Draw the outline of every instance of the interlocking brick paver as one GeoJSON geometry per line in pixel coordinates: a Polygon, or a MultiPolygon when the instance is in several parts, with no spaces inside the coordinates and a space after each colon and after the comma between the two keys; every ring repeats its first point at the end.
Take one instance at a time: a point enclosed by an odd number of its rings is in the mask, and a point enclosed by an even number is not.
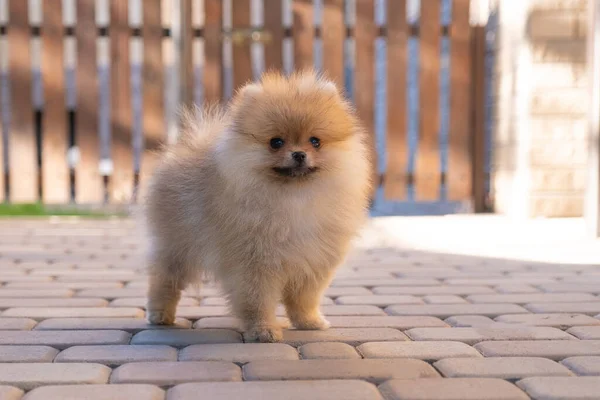
{"type": "Polygon", "coordinates": [[[514,380],[534,376],[571,376],[572,374],[568,369],[556,362],[545,358],[521,357],[500,357],[496,358],[482,358],[476,359],[454,358],[447,358],[434,363],[434,367],[446,377],[453,378],[473,378],[477,377],[486,378],[497,378],[510,380],[514,380]]]}
{"type": "Polygon", "coordinates": [[[424,302],[430,304],[463,304],[468,302],[461,297],[456,295],[430,295],[428,296],[424,296],[423,299],[424,302]]]}
{"type": "Polygon", "coordinates": [[[600,392],[600,377],[530,377],[517,382],[517,385],[527,393],[532,399],[539,400],[566,400],[597,399],[600,392]]]}
{"type": "Polygon", "coordinates": [[[508,294],[521,294],[540,293],[540,290],[531,285],[526,284],[514,283],[510,283],[504,284],[494,286],[494,290],[499,293],[508,294]]]}
{"type": "Polygon", "coordinates": [[[382,328],[386,327],[404,330],[416,327],[448,327],[440,318],[425,316],[341,316],[328,316],[327,319],[330,323],[332,328],[382,328]]]}
{"type": "Polygon", "coordinates": [[[308,343],[319,342],[340,342],[349,344],[355,346],[365,342],[378,341],[397,341],[408,340],[406,336],[398,330],[390,328],[331,328],[327,330],[287,330],[283,332],[283,341],[295,347],[308,343]]]}
{"type": "Polygon", "coordinates": [[[177,350],[169,346],[159,345],[101,345],[97,346],[74,346],[66,349],[59,353],[55,358],[55,362],[68,362],[93,363],[104,364],[112,367],[131,362],[152,361],[177,361],[177,350]]]}
{"type": "Polygon", "coordinates": [[[34,320],[27,318],[0,318],[0,330],[32,330],[36,325],[38,323],[34,320]]]}
{"type": "Polygon", "coordinates": [[[572,371],[577,375],[581,375],[600,376],[600,356],[576,356],[564,359],[561,363],[572,371]]]}
{"type": "Polygon", "coordinates": [[[179,351],[179,361],[226,361],[241,364],[253,361],[262,360],[299,360],[298,351],[294,348],[286,344],[278,343],[235,343],[231,344],[205,344],[188,346],[179,351]]]}
{"type": "Polygon", "coordinates": [[[13,307],[105,307],[109,304],[107,300],[99,298],[0,298],[0,309],[5,309],[13,307]]]}
{"type": "Polygon", "coordinates": [[[600,293],[600,286],[596,283],[577,283],[557,282],[552,283],[545,283],[536,286],[541,290],[545,292],[557,293],[564,292],[592,293],[600,293]]]}
{"type": "Polygon", "coordinates": [[[17,282],[7,283],[2,290],[11,289],[27,289],[31,290],[40,289],[73,289],[71,290],[94,288],[113,289],[120,288],[124,285],[120,282],[95,282],[91,281],[81,282],[56,282],[52,281],[50,282],[17,282]]]}
{"type": "Polygon", "coordinates": [[[168,345],[176,347],[184,347],[197,344],[242,343],[242,337],[239,333],[231,330],[219,329],[203,329],[189,330],[165,329],[163,330],[146,330],[135,334],[131,340],[131,344],[164,345],[168,345]]]}
{"type": "Polygon", "coordinates": [[[373,288],[372,290],[374,294],[383,295],[422,295],[420,296],[429,295],[460,295],[483,294],[492,294],[496,292],[492,288],[485,286],[453,286],[441,285],[439,286],[419,286],[397,287],[390,287],[378,286],[373,288]]]}
{"type": "Polygon", "coordinates": [[[332,400],[332,396],[338,399],[351,400],[382,400],[381,395],[373,384],[358,380],[319,380],[315,381],[280,381],[258,382],[226,382],[192,383],[178,385],[168,391],[167,400],[197,400],[199,392],[204,394],[208,400],[229,400],[233,399],[256,400],[276,399],[295,400],[332,400]]]}
{"type": "Polygon", "coordinates": [[[369,295],[374,294],[370,290],[364,287],[360,286],[354,287],[330,287],[326,289],[324,295],[331,298],[336,298],[342,296],[356,296],[369,295]]]}
{"type": "Polygon", "coordinates": [[[132,333],[136,333],[143,330],[151,329],[162,330],[160,329],[191,328],[191,322],[185,319],[177,318],[174,326],[154,325],[148,324],[145,319],[141,318],[52,318],[41,321],[35,326],[34,330],[102,330],[102,329],[127,331],[132,333]]]}
{"type": "MultiPolygon", "coordinates": [[[[453,327],[467,327],[480,326],[491,325],[496,322],[490,318],[485,316],[475,315],[458,315],[460,316],[447,317],[444,321],[453,327]]],[[[521,315],[520,313],[516,315],[521,315]]]]}
{"type": "Polygon", "coordinates": [[[573,339],[572,336],[558,329],[549,327],[507,326],[498,327],[494,326],[480,326],[476,327],[434,328],[415,328],[405,331],[405,334],[409,336],[412,340],[421,341],[440,341],[447,340],[463,342],[469,344],[473,344],[487,340],[566,340],[573,339]]]}
{"type": "Polygon", "coordinates": [[[523,306],[530,311],[536,313],[579,313],[593,316],[600,313],[600,300],[595,302],[576,302],[570,303],[564,302],[542,303],[530,303],[523,306]]]}
{"type": "MultiPolygon", "coordinates": [[[[136,307],[144,309],[146,308],[147,297],[127,297],[125,298],[118,298],[111,301],[108,305],[110,307],[136,307]]],[[[196,306],[200,303],[195,299],[188,297],[182,297],[179,303],[180,306],[196,306]]]]}
{"type": "Polygon", "coordinates": [[[227,316],[230,314],[228,308],[224,306],[179,306],[177,309],[176,314],[178,317],[192,319],[197,319],[206,317],[223,316],[227,316]]]}
{"type": "Polygon", "coordinates": [[[164,400],[165,396],[165,391],[156,386],[140,384],[132,384],[110,385],[106,384],[100,385],[93,384],[89,385],[48,386],[36,388],[27,394],[24,400],[75,400],[79,399],[92,400],[159,400],[164,400]]]}
{"type": "Polygon", "coordinates": [[[206,317],[198,320],[194,323],[193,327],[196,329],[202,329],[211,328],[226,329],[233,330],[239,332],[243,332],[243,325],[242,321],[237,318],[233,317],[206,317]]]}
{"type": "Polygon", "coordinates": [[[594,355],[600,355],[600,341],[589,340],[549,340],[519,341],[515,340],[513,341],[488,341],[479,343],[473,346],[486,357],[542,357],[557,360],[561,360],[571,356],[594,355]]]}
{"type": "Polygon", "coordinates": [[[187,382],[220,381],[241,381],[241,372],[240,367],[232,363],[215,361],[204,361],[202,362],[139,362],[122,365],[114,370],[110,378],[110,383],[143,383],[154,384],[160,386],[169,386],[187,382]]]}
{"type": "Polygon", "coordinates": [[[411,358],[429,361],[438,360],[451,357],[481,357],[481,354],[472,347],[464,343],[460,342],[443,341],[417,342],[408,341],[404,342],[374,342],[364,343],[356,348],[362,354],[364,358],[411,358]]]}
{"type": "Polygon", "coordinates": [[[354,347],[344,343],[332,342],[317,342],[315,343],[309,343],[299,347],[298,350],[302,359],[360,359],[361,357],[357,352],[354,347]]]}
{"type": "Polygon", "coordinates": [[[395,304],[423,304],[423,300],[411,295],[370,295],[368,296],[341,296],[336,299],[336,303],[342,305],[373,305],[383,307],[395,304]]]}
{"type": "Polygon", "coordinates": [[[47,345],[58,349],[62,349],[77,345],[98,345],[127,344],[132,336],[127,332],[116,330],[97,330],[95,331],[0,331],[0,345],[47,345]]]}
{"type": "Polygon", "coordinates": [[[331,285],[333,287],[338,287],[355,286],[360,285],[369,288],[380,286],[421,286],[436,285],[441,283],[438,279],[416,278],[408,278],[404,279],[400,278],[396,279],[382,278],[377,278],[375,279],[342,279],[334,280],[331,285]]]}
{"type": "Polygon", "coordinates": [[[349,359],[337,360],[326,359],[322,360],[276,361],[257,361],[246,364],[243,368],[244,380],[305,380],[328,379],[362,379],[374,383],[380,383],[393,378],[404,379],[435,377],[439,376],[435,370],[424,361],[411,359],[383,359],[379,360],[369,359],[349,359]]]}
{"type": "Polygon", "coordinates": [[[0,399],[5,400],[18,400],[22,398],[24,392],[20,389],[15,387],[9,386],[0,386],[0,399]]]}
{"type": "Polygon", "coordinates": [[[600,340],[600,326],[576,326],[567,330],[568,333],[580,339],[587,340],[600,340]]]}
{"type": "Polygon", "coordinates": [[[50,362],[54,361],[55,356],[60,352],[56,349],[48,346],[0,346],[0,363],[9,363],[18,362],[33,363],[37,362],[39,363],[50,362]]]}
{"type": "Polygon", "coordinates": [[[529,397],[522,391],[514,385],[506,381],[500,379],[480,378],[457,378],[455,379],[429,379],[391,380],[379,386],[381,392],[387,400],[527,400],[529,397]]]}
{"type": "Polygon", "coordinates": [[[566,329],[572,326],[600,325],[600,320],[583,314],[570,314],[567,313],[563,314],[516,314],[502,315],[495,318],[495,321],[505,323],[512,323],[533,326],[548,326],[562,329],[566,329]]]}
{"type": "Polygon", "coordinates": [[[387,307],[385,310],[389,315],[411,315],[434,316],[440,318],[445,318],[457,315],[481,315],[491,317],[495,317],[499,315],[512,313],[516,314],[521,313],[529,313],[525,308],[515,304],[465,304],[439,305],[428,304],[424,305],[395,305],[387,307]]]}
{"type": "Polygon", "coordinates": [[[469,302],[476,303],[512,303],[517,304],[538,303],[561,302],[585,302],[599,300],[589,293],[538,293],[536,294],[506,294],[484,295],[471,295],[466,298],[469,302]]]}
{"type": "Polygon", "coordinates": [[[108,381],[111,371],[108,367],[98,364],[84,364],[80,363],[76,364],[34,363],[0,363],[0,384],[14,386],[26,390],[30,390],[36,387],[47,385],[68,384],[102,384],[108,381]]]}
{"type": "Polygon", "coordinates": [[[64,298],[73,296],[74,291],[69,289],[46,289],[36,288],[35,290],[19,289],[12,289],[0,288],[0,298],[31,298],[35,297],[44,298],[64,298]]]}
{"type": "Polygon", "coordinates": [[[60,307],[35,308],[27,307],[16,307],[5,310],[1,315],[3,317],[21,317],[30,318],[36,320],[41,320],[50,318],[73,317],[71,318],[84,317],[96,318],[101,317],[123,317],[144,318],[144,311],[138,308],[120,308],[100,307],[96,308],[88,307],[74,307],[70,308],[60,307]]]}

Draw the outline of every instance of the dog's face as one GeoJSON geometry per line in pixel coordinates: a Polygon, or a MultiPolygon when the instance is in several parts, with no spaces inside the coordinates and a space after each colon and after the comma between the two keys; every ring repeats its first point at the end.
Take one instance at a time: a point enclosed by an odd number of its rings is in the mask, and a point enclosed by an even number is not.
{"type": "Polygon", "coordinates": [[[319,80],[312,75],[293,77],[288,81],[276,76],[272,77],[266,76],[260,83],[250,85],[243,89],[233,103],[236,149],[237,155],[243,159],[247,168],[246,172],[255,171],[269,179],[286,182],[312,180],[340,166],[339,158],[344,156],[355,130],[355,120],[347,103],[342,99],[334,85],[326,81],[319,80]]]}

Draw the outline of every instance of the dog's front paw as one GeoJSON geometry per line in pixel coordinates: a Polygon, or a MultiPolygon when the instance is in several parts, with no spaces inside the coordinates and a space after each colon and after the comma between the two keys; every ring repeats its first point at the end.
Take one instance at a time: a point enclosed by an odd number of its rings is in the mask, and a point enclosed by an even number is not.
{"type": "Polygon", "coordinates": [[[283,338],[283,336],[281,328],[272,326],[254,326],[247,330],[244,335],[246,341],[251,342],[272,343],[276,342],[280,342],[283,338]]]}
{"type": "Polygon", "coordinates": [[[325,330],[330,327],[330,323],[322,316],[317,316],[310,318],[304,318],[298,319],[293,322],[294,327],[299,330],[325,330]]]}
{"type": "Polygon", "coordinates": [[[146,318],[149,323],[155,325],[173,325],[175,321],[175,315],[164,310],[148,310],[146,313],[146,318]]]}

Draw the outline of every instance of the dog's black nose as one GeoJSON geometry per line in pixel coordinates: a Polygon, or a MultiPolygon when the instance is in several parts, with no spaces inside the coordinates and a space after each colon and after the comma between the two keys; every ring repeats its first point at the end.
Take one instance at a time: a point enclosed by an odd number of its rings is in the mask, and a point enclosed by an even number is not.
{"type": "Polygon", "coordinates": [[[298,151],[300,152],[294,152],[292,153],[292,157],[297,163],[301,164],[305,162],[306,158],[306,153],[304,152],[298,151]]]}

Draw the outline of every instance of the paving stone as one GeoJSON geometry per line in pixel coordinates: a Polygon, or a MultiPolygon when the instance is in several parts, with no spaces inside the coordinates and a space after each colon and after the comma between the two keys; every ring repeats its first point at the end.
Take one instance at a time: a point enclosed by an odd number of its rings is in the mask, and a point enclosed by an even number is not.
{"type": "Polygon", "coordinates": [[[324,342],[320,343],[309,343],[299,347],[298,350],[302,359],[360,359],[361,357],[357,352],[354,347],[344,343],[332,342],[324,342]]]}
{"type": "MultiPolygon", "coordinates": [[[[146,308],[147,298],[145,297],[128,297],[124,298],[118,298],[113,300],[109,303],[109,307],[136,307],[144,309],[146,308]]],[[[182,297],[179,303],[180,306],[196,306],[200,303],[198,301],[192,298],[188,297],[182,297]]]]}
{"type": "Polygon", "coordinates": [[[37,363],[52,362],[59,351],[54,348],[47,346],[0,346],[0,363],[14,363],[18,362],[33,363],[37,363]]]}
{"type": "Polygon", "coordinates": [[[409,315],[432,316],[440,318],[446,318],[458,315],[481,315],[491,317],[495,317],[504,314],[510,314],[527,313],[528,311],[519,305],[511,304],[465,304],[439,305],[427,304],[425,305],[395,305],[387,307],[385,310],[389,315],[409,315]]]}
{"type": "Polygon", "coordinates": [[[188,346],[180,350],[179,355],[179,361],[224,361],[233,362],[237,364],[243,364],[251,361],[264,360],[298,360],[299,358],[297,350],[289,345],[280,343],[234,343],[232,344],[204,344],[188,346]]]}
{"type": "Polygon", "coordinates": [[[474,344],[482,341],[491,340],[569,340],[574,338],[572,336],[558,329],[549,327],[507,326],[498,327],[492,326],[479,326],[477,327],[433,328],[415,328],[405,331],[405,334],[409,336],[412,340],[421,341],[442,341],[447,340],[463,342],[469,344],[474,344]]]}
{"type": "Polygon", "coordinates": [[[106,317],[123,317],[144,318],[144,311],[138,308],[117,308],[101,307],[97,308],[91,307],[76,307],[68,308],[52,307],[42,308],[20,307],[10,308],[1,313],[2,317],[22,317],[40,320],[51,318],[72,317],[70,318],[87,317],[91,318],[106,317]]]}
{"type": "Polygon", "coordinates": [[[511,303],[518,304],[537,303],[560,302],[585,302],[598,300],[594,296],[588,293],[539,293],[535,294],[519,294],[471,295],[466,298],[469,302],[476,303],[511,303]]]}
{"type": "Polygon", "coordinates": [[[77,345],[97,345],[128,344],[131,336],[129,333],[117,330],[98,330],[94,331],[0,331],[0,345],[47,345],[58,349],[62,349],[77,345]]]}
{"type": "Polygon", "coordinates": [[[447,324],[438,318],[434,317],[420,316],[350,316],[346,317],[342,316],[328,316],[327,319],[330,323],[332,328],[373,328],[377,327],[381,328],[386,327],[404,330],[416,327],[447,327],[447,324]]]}
{"type": "Polygon", "coordinates": [[[577,326],[571,328],[567,330],[567,334],[568,333],[580,339],[585,340],[600,340],[600,326],[577,326]]]}
{"type": "Polygon", "coordinates": [[[557,293],[564,292],[591,293],[600,293],[600,286],[596,283],[577,283],[555,282],[553,283],[546,283],[538,285],[537,286],[539,289],[545,292],[557,293]]]}
{"type": "Polygon", "coordinates": [[[600,392],[600,377],[530,377],[517,382],[517,385],[527,393],[532,399],[539,400],[574,400],[597,399],[600,392]]]}
{"type": "Polygon", "coordinates": [[[600,320],[583,314],[571,314],[566,313],[562,314],[514,314],[502,315],[495,318],[496,322],[520,324],[532,326],[544,326],[555,327],[561,329],[566,329],[572,326],[600,325],[600,320]]]}
{"type": "Polygon", "coordinates": [[[600,376],[600,356],[576,356],[564,359],[561,363],[572,371],[577,375],[584,376],[600,376]]]}
{"type": "Polygon", "coordinates": [[[364,358],[408,358],[419,359],[427,361],[432,361],[450,357],[481,357],[480,353],[470,346],[464,343],[460,342],[441,341],[435,342],[417,342],[408,341],[404,342],[374,342],[364,343],[356,348],[361,353],[364,358]]]}
{"type": "Polygon", "coordinates": [[[241,381],[241,372],[240,367],[232,363],[215,361],[206,361],[202,362],[139,362],[122,365],[114,370],[109,381],[114,384],[131,383],[145,383],[154,384],[160,386],[169,386],[187,382],[222,381],[241,381]]]}
{"type": "Polygon", "coordinates": [[[243,332],[244,329],[242,321],[237,318],[233,317],[206,317],[198,320],[194,323],[193,327],[196,329],[204,329],[209,328],[226,329],[233,330],[239,332],[243,332]]]}
{"type": "Polygon", "coordinates": [[[105,307],[108,305],[108,301],[98,298],[19,298],[21,299],[13,298],[0,298],[0,309],[4,309],[14,307],[94,307],[105,307]]]}
{"type": "Polygon", "coordinates": [[[92,288],[113,289],[120,288],[124,285],[119,281],[110,282],[95,282],[91,281],[79,282],[76,281],[72,282],[57,282],[51,281],[49,282],[15,282],[9,283],[4,286],[7,289],[70,289],[75,290],[92,288]]]}
{"type": "Polygon", "coordinates": [[[380,295],[422,295],[420,296],[429,295],[459,295],[482,294],[492,294],[496,292],[488,286],[454,286],[440,285],[438,286],[420,286],[398,287],[393,287],[377,286],[372,289],[373,293],[380,295]]]}
{"type": "Polygon", "coordinates": [[[423,304],[422,300],[416,297],[409,295],[371,295],[367,296],[341,296],[336,299],[336,303],[342,305],[373,305],[383,307],[395,304],[423,304]]]}
{"type": "Polygon", "coordinates": [[[224,316],[228,316],[230,314],[228,308],[223,306],[178,306],[176,312],[176,314],[178,317],[190,319],[198,319],[206,317],[224,316]]]}
{"type": "Polygon", "coordinates": [[[518,341],[488,341],[479,343],[473,346],[486,357],[539,357],[548,358],[554,360],[561,360],[573,356],[596,355],[600,355],[600,341],[588,340],[584,341],[580,340],[538,340],[518,341]]]}
{"type": "Polygon", "coordinates": [[[93,385],[46,386],[37,388],[27,394],[24,400],[117,400],[164,400],[165,396],[165,392],[157,386],[138,384],[104,385],[93,385]]]}
{"type": "MultiPolygon", "coordinates": [[[[485,316],[475,315],[462,315],[450,317],[445,319],[445,322],[453,327],[470,327],[479,326],[492,325],[496,322],[490,318],[485,316]]],[[[520,313],[516,315],[521,315],[520,313]]]]}
{"type": "Polygon", "coordinates": [[[42,288],[33,290],[19,289],[12,289],[0,288],[0,298],[31,298],[35,297],[42,298],[65,298],[73,296],[74,292],[73,290],[65,289],[44,289],[42,288]]]}
{"type": "MultiPolygon", "coordinates": [[[[22,398],[24,392],[20,389],[15,387],[9,386],[0,386],[0,399],[5,400],[18,400],[22,398]]],[[[50,400],[52,399],[47,399],[50,400]]]]}
{"type": "Polygon", "coordinates": [[[324,295],[331,298],[336,298],[342,296],[353,296],[372,295],[373,293],[368,289],[364,287],[360,286],[354,287],[330,287],[326,289],[324,295]]]}
{"type": "Polygon", "coordinates": [[[530,303],[525,305],[525,308],[534,313],[579,313],[593,316],[600,313],[600,300],[595,302],[580,302],[568,303],[564,302],[546,303],[530,303]]]}
{"type": "Polygon", "coordinates": [[[525,357],[499,357],[497,358],[481,358],[477,359],[455,358],[447,358],[434,363],[434,367],[446,377],[451,378],[497,378],[509,380],[515,380],[533,376],[571,376],[572,374],[568,369],[554,361],[545,358],[525,357]]]}
{"type": "Polygon", "coordinates": [[[0,384],[18,387],[24,390],[30,390],[37,387],[46,385],[69,384],[99,384],[107,382],[111,372],[110,368],[99,364],[74,364],[34,363],[0,363],[0,384]]]}
{"type": "Polygon", "coordinates": [[[473,277],[471,278],[453,278],[445,279],[443,283],[450,285],[475,285],[473,286],[483,285],[494,286],[506,284],[511,284],[517,282],[522,283],[526,283],[534,285],[539,285],[553,283],[557,280],[550,278],[535,277],[531,278],[520,278],[517,280],[513,278],[508,277],[500,278],[481,278],[473,277]]]}
{"type": "Polygon", "coordinates": [[[34,328],[36,324],[36,321],[28,318],[0,318],[0,330],[30,330],[34,328]]]}
{"type": "MultiPolygon", "coordinates": [[[[385,312],[380,308],[376,306],[370,305],[322,305],[321,308],[321,312],[326,316],[372,316],[385,315],[385,312]]],[[[285,314],[284,310],[280,307],[278,314],[280,316],[284,316],[285,314]]]]}
{"type": "Polygon", "coordinates": [[[387,400],[526,400],[530,398],[514,385],[506,381],[500,379],[480,378],[456,378],[454,379],[426,379],[392,380],[385,383],[379,386],[379,390],[387,400]]]}
{"type": "Polygon", "coordinates": [[[408,340],[407,336],[398,330],[390,328],[331,328],[327,330],[285,330],[283,333],[283,341],[295,347],[308,343],[321,342],[340,342],[355,346],[365,342],[378,341],[399,341],[408,340]]]}
{"type": "Polygon", "coordinates": [[[428,296],[424,296],[423,299],[424,302],[430,304],[463,304],[468,302],[460,296],[452,295],[430,295],[428,296]]]}
{"type": "Polygon", "coordinates": [[[177,347],[184,347],[197,344],[242,343],[242,337],[239,333],[231,330],[219,329],[203,329],[189,330],[166,329],[162,330],[146,330],[135,334],[131,340],[131,344],[166,345],[177,347]]]}
{"type": "Polygon", "coordinates": [[[493,289],[497,292],[507,294],[519,294],[536,293],[540,293],[540,290],[530,285],[526,284],[512,283],[497,285],[493,289]]]}
{"type": "Polygon", "coordinates": [[[380,286],[424,286],[440,284],[440,281],[436,279],[418,278],[406,278],[404,279],[400,278],[396,279],[384,278],[374,278],[372,279],[340,279],[334,280],[331,284],[332,287],[346,287],[350,286],[353,287],[359,285],[369,288],[380,286]]]}
{"type": "Polygon", "coordinates": [[[98,346],[75,346],[65,349],[56,356],[54,362],[88,362],[102,364],[112,367],[131,362],[152,361],[177,361],[178,356],[177,350],[169,346],[157,345],[100,345],[98,346]]]}
{"type": "Polygon", "coordinates": [[[145,319],[139,318],[52,318],[41,321],[35,326],[34,330],[99,330],[103,329],[127,331],[132,333],[136,333],[145,330],[153,329],[157,330],[166,329],[186,329],[191,327],[191,322],[185,319],[177,318],[174,325],[170,326],[158,325],[151,325],[147,323],[145,319]]]}
{"type": "Polygon", "coordinates": [[[289,381],[251,382],[226,382],[190,383],[178,385],[168,391],[167,400],[197,400],[199,392],[205,394],[207,399],[216,400],[230,400],[234,399],[255,400],[277,399],[294,400],[330,400],[334,399],[355,400],[383,400],[375,386],[367,382],[356,380],[319,380],[317,381],[289,381]]]}
{"type": "Polygon", "coordinates": [[[379,360],[369,359],[347,359],[339,360],[320,360],[280,361],[256,361],[246,364],[243,368],[244,380],[250,381],[259,380],[308,380],[331,379],[362,379],[374,383],[380,383],[393,378],[403,379],[437,377],[437,373],[430,365],[423,361],[410,359],[383,359],[379,360]]]}

